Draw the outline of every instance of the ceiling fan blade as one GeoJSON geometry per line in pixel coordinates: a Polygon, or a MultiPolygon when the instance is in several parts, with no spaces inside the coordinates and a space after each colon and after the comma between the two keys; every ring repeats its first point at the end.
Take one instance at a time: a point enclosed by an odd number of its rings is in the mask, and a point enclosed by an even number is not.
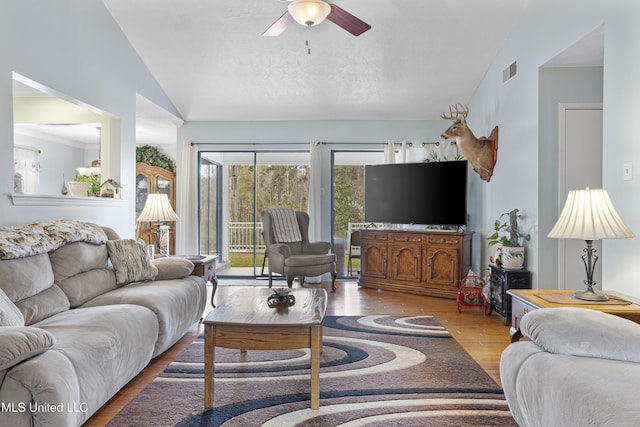
{"type": "Polygon", "coordinates": [[[358,36],[372,28],[371,26],[348,12],[334,4],[330,4],[331,8],[331,13],[325,18],[349,32],[355,36],[358,36]]]}
{"type": "Polygon", "coordinates": [[[288,11],[284,11],[286,12],[268,28],[262,35],[262,37],[278,36],[286,30],[290,24],[294,22],[294,19],[288,11]]]}

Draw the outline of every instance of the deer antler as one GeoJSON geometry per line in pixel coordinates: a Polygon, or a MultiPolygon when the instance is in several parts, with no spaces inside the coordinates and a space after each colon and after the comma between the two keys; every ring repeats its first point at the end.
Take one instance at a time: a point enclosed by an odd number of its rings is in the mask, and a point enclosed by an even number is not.
{"type": "Polygon", "coordinates": [[[449,106],[449,114],[448,116],[443,113],[441,116],[442,119],[451,120],[458,120],[461,115],[464,121],[468,115],[469,111],[468,106],[458,103],[455,106],[449,106]],[[453,107],[456,107],[454,112],[453,107]]]}

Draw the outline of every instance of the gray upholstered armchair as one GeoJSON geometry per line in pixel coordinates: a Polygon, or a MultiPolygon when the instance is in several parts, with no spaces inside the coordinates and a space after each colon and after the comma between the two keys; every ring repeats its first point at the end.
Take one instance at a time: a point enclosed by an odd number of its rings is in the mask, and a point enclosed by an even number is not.
{"type": "Polygon", "coordinates": [[[306,277],[314,277],[327,273],[331,273],[332,289],[335,290],[336,270],[336,259],[335,254],[329,252],[331,248],[330,243],[321,241],[315,242],[310,242],[308,237],[309,217],[307,213],[300,211],[295,211],[287,209],[276,208],[262,211],[263,235],[266,246],[269,271],[269,287],[272,286],[272,273],[280,274],[286,276],[288,287],[292,287],[292,283],[295,277],[300,277],[302,286],[306,277]]]}

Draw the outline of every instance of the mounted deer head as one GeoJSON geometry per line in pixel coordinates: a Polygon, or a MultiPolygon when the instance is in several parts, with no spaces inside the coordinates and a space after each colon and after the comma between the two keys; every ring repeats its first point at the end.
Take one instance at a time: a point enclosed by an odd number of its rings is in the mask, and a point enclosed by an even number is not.
{"type": "Polygon", "coordinates": [[[498,127],[496,126],[493,130],[489,138],[484,137],[476,138],[471,130],[467,127],[466,121],[469,111],[468,106],[459,103],[449,107],[449,116],[444,113],[440,117],[446,120],[452,120],[453,124],[441,134],[442,139],[456,138],[456,142],[462,153],[470,162],[475,172],[479,174],[482,179],[488,182],[490,181],[497,158],[498,137],[497,139],[498,127]]]}

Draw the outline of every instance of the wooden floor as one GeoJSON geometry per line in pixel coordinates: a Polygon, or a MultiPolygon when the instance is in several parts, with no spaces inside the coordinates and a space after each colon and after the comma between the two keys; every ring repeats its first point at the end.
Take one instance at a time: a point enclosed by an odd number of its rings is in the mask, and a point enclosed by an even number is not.
{"type": "MultiPolygon", "coordinates": [[[[463,307],[462,312],[458,313],[456,302],[452,300],[412,295],[361,288],[354,281],[342,281],[337,284],[337,291],[331,292],[330,283],[313,286],[324,286],[329,294],[328,315],[370,315],[374,314],[403,315],[434,315],[438,320],[453,336],[456,340],[497,383],[501,384],[499,376],[499,360],[502,352],[510,343],[509,328],[504,326],[502,317],[495,313],[490,316],[485,316],[481,307],[463,307]]],[[[93,416],[84,426],[104,426],[171,362],[201,331],[201,326],[197,325],[181,340],[173,347],[150,363],[138,376],[131,381],[93,416]]]]}

